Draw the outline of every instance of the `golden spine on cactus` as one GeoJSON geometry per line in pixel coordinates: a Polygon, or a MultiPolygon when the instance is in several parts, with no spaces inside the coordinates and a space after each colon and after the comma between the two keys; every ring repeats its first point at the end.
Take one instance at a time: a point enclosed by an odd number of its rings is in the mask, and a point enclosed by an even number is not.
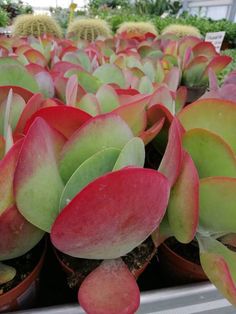
{"type": "Polygon", "coordinates": [[[15,20],[13,26],[13,35],[18,36],[24,37],[32,35],[36,37],[38,37],[44,34],[50,35],[55,37],[58,38],[62,37],[62,32],[60,27],[56,21],[51,17],[47,15],[35,15],[29,14],[27,15],[19,15],[15,20]]]}
{"type": "Polygon", "coordinates": [[[172,24],[164,28],[162,32],[162,35],[171,34],[173,34],[180,38],[187,36],[192,36],[196,37],[201,38],[201,34],[199,30],[195,27],[190,25],[172,24]]]}
{"type": "Polygon", "coordinates": [[[124,32],[135,37],[136,36],[141,36],[146,34],[147,33],[151,33],[155,35],[157,35],[158,34],[156,29],[154,25],[150,22],[125,22],[121,24],[117,31],[118,34],[120,34],[124,32]]]}
{"type": "Polygon", "coordinates": [[[86,18],[80,18],[82,19],[77,19],[73,21],[73,22],[69,24],[67,32],[67,37],[69,38],[87,40],[91,42],[92,41],[96,40],[96,38],[100,36],[106,38],[110,36],[111,32],[110,28],[106,22],[106,21],[99,19],[93,19],[89,18],[85,19],[86,18]]]}

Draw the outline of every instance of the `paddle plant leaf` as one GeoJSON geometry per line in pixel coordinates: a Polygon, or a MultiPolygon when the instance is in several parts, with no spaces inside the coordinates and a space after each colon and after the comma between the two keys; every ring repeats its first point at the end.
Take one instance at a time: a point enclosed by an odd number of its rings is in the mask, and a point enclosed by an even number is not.
{"type": "Polygon", "coordinates": [[[182,243],[188,243],[193,240],[197,229],[198,224],[199,208],[199,180],[197,171],[195,166],[189,154],[184,152],[181,171],[174,186],[172,187],[167,211],[169,224],[172,231],[177,240],[182,243]]]}
{"type": "Polygon", "coordinates": [[[76,70],[69,70],[65,73],[65,77],[69,77],[76,74],[78,79],[78,82],[86,92],[91,93],[96,93],[99,88],[102,84],[102,81],[98,78],[94,76],[89,73],[84,72],[76,70]]]}
{"type": "Polygon", "coordinates": [[[168,201],[170,187],[167,179],[161,174],[155,170],[139,168],[129,167],[117,171],[111,172],[93,181],[82,190],[63,210],[57,218],[52,228],[51,237],[52,243],[61,251],[69,255],[76,257],[96,259],[107,259],[116,258],[125,255],[145,240],[159,224],[164,216],[168,201]]]}
{"type": "Polygon", "coordinates": [[[95,116],[100,114],[101,113],[101,109],[98,101],[96,96],[94,94],[88,93],[87,93],[80,99],[79,103],[76,104],[76,108],[77,107],[86,112],[92,116],[95,116]]]}
{"type": "Polygon", "coordinates": [[[96,69],[93,74],[93,76],[94,76],[100,80],[105,84],[109,84],[114,83],[118,85],[119,87],[124,88],[125,86],[125,80],[124,76],[122,72],[116,65],[112,64],[104,64],[96,69]]]}
{"type": "Polygon", "coordinates": [[[177,179],[180,173],[181,169],[183,155],[182,140],[182,133],[180,124],[177,118],[174,118],[171,124],[169,131],[168,141],[166,149],[160,165],[159,167],[159,171],[165,175],[168,179],[171,185],[172,186],[173,186],[177,179]]]}
{"type": "MultiPolygon", "coordinates": [[[[1,76],[0,77],[0,85],[5,86],[18,86],[29,90],[33,92],[34,93],[38,92],[39,88],[37,83],[34,77],[19,63],[15,60],[14,59],[14,63],[8,63],[10,62],[4,63],[2,59],[0,65],[0,67],[1,76]]],[[[7,59],[5,58],[0,58],[3,59],[7,59]]]]}
{"type": "Polygon", "coordinates": [[[102,85],[99,89],[96,94],[97,99],[100,105],[101,113],[106,113],[110,112],[116,108],[120,106],[119,98],[115,91],[111,86],[107,85],[102,85]]]}
{"type": "Polygon", "coordinates": [[[236,152],[236,136],[235,138],[236,130],[236,108],[235,103],[226,100],[218,99],[203,99],[195,102],[189,105],[182,110],[178,115],[178,117],[184,128],[187,130],[198,128],[206,129],[222,137],[232,148],[235,154],[236,152]]]}
{"type": "Polygon", "coordinates": [[[213,176],[223,176],[236,177],[236,159],[235,154],[231,148],[221,137],[216,134],[204,129],[193,129],[186,132],[183,136],[183,144],[184,148],[188,151],[192,158],[197,168],[200,178],[208,177],[213,176]]]}
{"type": "Polygon", "coordinates": [[[58,213],[59,202],[62,191],[64,187],[58,171],[57,161],[60,151],[65,140],[63,136],[53,129],[41,118],[37,118],[28,131],[25,137],[17,164],[14,180],[14,192],[18,209],[23,216],[30,222],[39,228],[50,233],[51,226],[55,219],[58,213]]]}
{"type": "Polygon", "coordinates": [[[175,105],[175,112],[176,114],[180,112],[184,106],[186,102],[187,98],[187,88],[185,86],[181,86],[176,92],[175,105]]]}
{"type": "Polygon", "coordinates": [[[0,228],[1,232],[0,251],[0,260],[6,260],[18,257],[24,254],[30,250],[43,238],[44,232],[33,225],[26,220],[20,213],[16,206],[12,205],[0,214],[0,228]]]}
{"type": "Polygon", "coordinates": [[[143,76],[140,80],[138,88],[139,92],[143,94],[151,94],[153,91],[153,86],[151,81],[149,77],[145,76],[143,76]]]}
{"type": "Polygon", "coordinates": [[[114,314],[118,313],[121,314],[132,314],[136,312],[140,303],[140,294],[138,286],[134,277],[130,272],[128,268],[120,258],[116,260],[109,260],[103,261],[101,265],[88,275],[82,283],[78,295],[78,301],[87,313],[101,314],[105,313],[114,314]],[[99,289],[102,285],[103,289],[99,289]]]}
{"type": "Polygon", "coordinates": [[[134,138],[127,142],[126,144],[121,151],[119,155],[113,168],[113,171],[118,170],[124,167],[129,166],[133,166],[142,167],[144,166],[145,156],[145,149],[143,141],[139,138],[134,138]]]}
{"type": "Polygon", "coordinates": [[[69,106],[54,106],[50,107],[42,108],[33,114],[26,124],[24,130],[24,134],[26,134],[31,126],[35,119],[39,117],[44,119],[51,127],[55,129],[67,138],[68,138],[77,130],[87,121],[92,117],[89,114],[83,111],[78,108],[76,108],[69,106]]]}
{"type": "Polygon", "coordinates": [[[66,104],[68,105],[75,106],[77,98],[78,88],[78,80],[76,75],[72,75],[68,80],[67,82],[66,89],[66,104]]]}
{"type": "Polygon", "coordinates": [[[235,232],[236,228],[236,214],[235,210],[236,196],[236,178],[220,177],[208,177],[210,178],[200,179],[200,218],[199,222],[200,226],[203,230],[207,230],[211,233],[231,233],[235,232]]]}
{"type": "Polygon", "coordinates": [[[210,280],[224,296],[226,298],[236,307],[236,252],[232,251],[218,241],[212,238],[208,237],[198,237],[198,240],[200,248],[200,260],[204,271],[210,280]]]}
{"type": "Polygon", "coordinates": [[[16,275],[16,269],[12,267],[7,265],[0,262],[0,284],[4,284],[12,280],[16,275]]]}
{"type": "Polygon", "coordinates": [[[176,91],[179,85],[180,79],[180,69],[177,67],[173,67],[166,75],[164,79],[164,83],[168,86],[171,91],[176,91]]]}
{"type": "Polygon", "coordinates": [[[14,145],[0,162],[0,215],[3,213],[6,208],[10,207],[14,204],[13,187],[13,182],[14,174],[18,158],[22,143],[22,139],[16,143],[14,145]]]}
{"type": "Polygon", "coordinates": [[[89,158],[84,161],[73,174],[70,178],[65,187],[62,193],[60,201],[60,209],[64,208],[68,203],[70,201],[88,184],[95,179],[103,175],[108,172],[112,171],[113,168],[120,153],[120,150],[115,148],[107,148],[96,153],[89,158]]]}
{"type": "Polygon", "coordinates": [[[121,149],[133,136],[132,132],[126,123],[119,116],[112,113],[107,114],[99,116],[92,118],[87,122],[78,130],[71,136],[63,148],[61,155],[60,162],[60,173],[65,183],[69,179],[76,169],[87,159],[93,155],[97,152],[110,147],[121,149]]]}
{"type": "Polygon", "coordinates": [[[207,66],[208,60],[207,58],[203,56],[200,56],[195,58],[187,65],[188,66],[184,69],[182,77],[182,81],[184,84],[185,85],[190,87],[195,86],[200,86],[205,84],[205,82],[201,82],[201,79],[205,70],[207,66]]]}

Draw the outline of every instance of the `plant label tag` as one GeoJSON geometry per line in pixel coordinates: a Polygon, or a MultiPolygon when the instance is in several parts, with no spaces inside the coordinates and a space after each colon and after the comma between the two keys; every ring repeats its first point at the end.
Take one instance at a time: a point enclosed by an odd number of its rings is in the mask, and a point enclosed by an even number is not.
{"type": "Polygon", "coordinates": [[[213,44],[217,52],[219,53],[224,39],[225,33],[225,31],[221,31],[223,32],[210,32],[206,34],[205,41],[210,42],[213,44]]]}

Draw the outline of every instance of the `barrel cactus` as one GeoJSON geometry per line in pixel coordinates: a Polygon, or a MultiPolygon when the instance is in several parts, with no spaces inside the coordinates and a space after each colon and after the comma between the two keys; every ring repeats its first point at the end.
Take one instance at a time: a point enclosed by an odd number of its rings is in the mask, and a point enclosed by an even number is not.
{"type": "Polygon", "coordinates": [[[178,37],[181,38],[187,36],[192,36],[196,37],[201,38],[201,36],[200,32],[196,27],[189,25],[171,24],[164,28],[162,32],[162,35],[169,34],[174,34],[178,37]]]}
{"type": "Polygon", "coordinates": [[[68,27],[67,34],[68,39],[69,38],[87,40],[91,42],[95,40],[96,40],[96,38],[100,36],[105,38],[109,37],[111,33],[110,28],[107,23],[103,20],[97,19],[93,19],[89,18],[87,19],[78,19],[74,20],[68,27]]]}
{"type": "Polygon", "coordinates": [[[157,31],[155,27],[152,23],[148,22],[125,22],[123,23],[122,23],[117,31],[118,34],[124,33],[124,32],[134,36],[141,36],[146,34],[147,33],[153,33],[151,34],[157,35],[157,31]]]}
{"type": "Polygon", "coordinates": [[[14,23],[13,26],[13,34],[17,36],[23,36],[23,37],[31,35],[38,37],[44,34],[51,35],[57,38],[59,38],[62,36],[62,32],[60,27],[55,20],[51,17],[47,15],[33,15],[29,14],[31,15],[21,15],[16,18],[14,23]]]}

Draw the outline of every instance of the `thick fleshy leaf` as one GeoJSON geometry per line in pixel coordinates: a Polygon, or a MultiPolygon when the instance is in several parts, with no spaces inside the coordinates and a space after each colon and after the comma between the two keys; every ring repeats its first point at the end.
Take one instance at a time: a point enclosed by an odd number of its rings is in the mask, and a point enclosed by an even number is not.
{"type": "Polygon", "coordinates": [[[193,129],[186,132],[183,136],[183,144],[184,148],[188,151],[192,158],[197,168],[200,178],[215,176],[223,176],[236,177],[236,158],[234,153],[230,146],[220,137],[216,134],[204,129],[193,129]]]}
{"type": "Polygon", "coordinates": [[[160,120],[156,122],[156,123],[146,130],[142,132],[139,136],[143,141],[145,145],[145,146],[153,140],[158,134],[161,130],[164,125],[165,119],[166,118],[161,118],[160,120]]]}
{"type": "MultiPolygon", "coordinates": [[[[0,85],[5,86],[9,86],[9,85],[21,87],[33,92],[34,93],[38,92],[39,88],[37,83],[33,76],[27,72],[27,71],[21,64],[14,60],[16,63],[9,64],[8,61],[5,65],[2,60],[0,64],[0,70],[1,74],[0,79],[0,85]]],[[[4,59],[8,59],[6,58],[1,58],[4,59]]]]}
{"type": "Polygon", "coordinates": [[[131,101],[130,103],[126,104],[123,105],[112,111],[115,113],[121,117],[129,126],[135,135],[138,136],[142,132],[145,130],[147,124],[146,109],[147,104],[150,98],[146,95],[147,96],[142,96],[142,98],[139,97],[138,100],[131,101]]]}
{"type": "Polygon", "coordinates": [[[68,80],[67,82],[66,89],[66,104],[69,105],[74,106],[76,104],[78,89],[78,80],[76,75],[72,75],[68,80]]]}
{"type": "Polygon", "coordinates": [[[109,173],[95,180],[85,187],[64,209],[57,218],[53,226],[51,234],[52,243],[60,250],[65,253],[76,257],[98,259],[108,259],[120,257],[128,253],[146,239],[159,224],[163,217],[166,209],[169,195],[169,184],[167,179],[161,174],[155,170],[131,167],[109,173]]]}
{"type": "Polygon", "coordinates": [[[236,136],[235,138],[236,130],[236,108],[235,103],[229,101],[218,99],[203,99],[197,101],[190,105],[186,107],[179,113],[178,117],[184,128],[188,130],[195,128],[201,128],[206,129],[219,135],[231,146],[236,154],[236,136]]]}
{"type": "Polygon", "coordinates": [[[210,68],[217,74],[227,66],[232,60],[232,58],[228,56],[217,56],[213,58],[207,66],[207,67],[204,72],[203,77],[203,79],[207,80],[208,78],[208,72],[210,68]]]}
{"type": "Polygon", "coordinates": [[[176,91],[179,85],[180,79],[180,69],[177,67],[173,67],[166,75],[164,79],[164,83],[167,84],[167,85],[171,91],[176,91]]]}
{"type": "Polygon", "coordinates": [[[179,40],[178,50],[178,54],[181,56],[183,56],[187,48],[192,48],[197,45],[197,44],[202,42],[203,41],[199,38],[192,36],[186,36],[179,40]]]}
{"type": "Polygon", "coordinates": [[[34,94],[30,91],[26,89],[22,88],[18,86],[0,86],[0,102],[4,101],[8,95],[10,90],[11,89],[12,89],[14,94],[17,94],[21,96],[25,101],[25,102],[29,102],[28,101],[34,94]]]}
{"type": "Polygon", "coordinates": [[[118,67],[113,64],[104,64],[96,69],[93,75],[99,79],[105,84],[115,83],[116,84],[120,87],[123,88],[125,87],[125,81],[124,76],[122,72],[118,67]]]}
{"type": "Polygon", "coordinates": [[[57,161],[59,153],[65,140],[63,136],[55,130],[50,127],[43,119],[37,118],[28,131],[24,140],[17,165],[14,180],[14,192],[18,209],[27,220],[42,230],[49,232],[54,221],[58,213],[59,202],[62,191],[64,187],[58,171],[57,161]]]}
{"type": "Polygon", "coordinates": [[[209,178],[201,179],[200,182],[200,227],[209,232],[216,233],[231,233],[235,232],[236,228],[236,214],[235,210],[236,198],[236,178],[220,177],[211,177],[209,178]]]}
{"type": "Polygon", "coordinates": [[[90,93],[87,93],[80,99],[79,103],[76,104],[76,108],[77,107],[81,109],[86,112],[92,116],[95,116],[100,114],[101,113],[101,109],[97,99],[95,95],[90,93]]]}
{"type": "Polygon", "coordinates": [[[39,92],[43,94],[45,97],[50,98],[54,97],[55,92],[54,85],[52,78],[49,73],[50,72],[44,71],[42,71],[34,75],[34,77],[36,81],[39,88],[39,92]]]}
{"type": "Polygon", "coordinates": [[[62,177],[65,182],[70,178],[73,173],[86,159],[90,157],[94,154],[106,148],[113,147],[113,148],[122,149],[123,147],[133,136],[132,132],[128,126],[118,115],[112,114],[107,114],[92,118],[87,122],[77,131],[70,137],[68,141],[65,145],[62,151],[60,163],[60,172],[62,177]]]}
{"type": "Polygon", "coordinates": [[[42,108],[33,114],[31,118],[28,121],[24,130],[24,134],[26,134],[34,121],[38,117],[42,118],[52,127],[62,134],[67,138],[68,138],[77,130],[87,121],[91,118],[91,116],[78,108],[76,108],[69,106],[55,106],[51,107],[42,108]]]}
{"type": "Polygon", "coordinates": [[[16,269],[12,267],[7,265],[0,262],[0,283],[1,285],[6,283],[12,280],[13,280],[16,275],[16,269]]]}
{"type": "Polygon", "coordinates": [[[201,86],[201,84],[204,85],[204,81],[203,84],[201,81],[204,71],[206,68],[208,61],[208,59],[207,58],[203,56],[199,56],[199,57],[194,58],[187,66],[183,71],[182,80],[184,84],[185,85],[190,87],[195,86],[201,86]]]}
{"type": "Polygon", "coordinates": [[[187,88],[185,86],[181,86],[176,92],[175,107],[175,114],[177,114],[184,106],[186,102],[187,98],[187,88]]]}
{"type": "Polygon", "coordinates": [[[199,208],[199,180],[197,171],[195,166],[191,158],[188,153],[184,152],[182,164],[181,172],[176,182],[173,187],[172,187],[167,211],[169,224],[174,235],[178,241],[184,243],[188,243],[193,240],[197,229],[198,224],[199,208]]]}
{"type": "Polygon", "coordinates": [[[143,94],[151,94],[153,91],[153,86],[151,81],[149,77],[145,76],[143,76],[140,80],[138,88],[139,92],[143,94]]]}
{"type": "Polygon", "coordinates": [[[150,107],[157,104],[161,104],[164,105],[173,115],[175,112],[174,103],[173,98],[169,89],[165,86],[159,86],[161,87],[157,88],[153,94],[149,103],[149,107],[150,107]]]}
{"type": "Polygon", "coordinates": [[[44,232],[36,227],[30,223],[22,216],[14,204],[12,206],[6,209],[0,216],[0,228],[1,232],[0,251],[0,260],[5,260],[14,258],[23,255],[36,245],[40,241],[44,234],[44,232]]]}
{"type": "Polygon", "coordinates": [[[28,120],[36,111],[42,107],[44,98],[43,97],[41,94],[34,94],[29,100],[24,108],[24,109],[19,119],[15,129],[15,136],[18,132],[19,134],[23,133],[23,130],[28,120]]]}
{"type": "Polygon", "coordinates": [[[5,140],[0,134],[0,160],[4,157],[5,151],[5,140]]]}
{"type": "Polygon", "coordinates": [[[226,298],[234,305],[236,306],[236,252],[232,251],[218,241],[211,238],[200,237],[198,240],[200,245],[200,260],[204,271],[210,280],[224,296],[226,298]]]}
{"type": "Polygon", "coordinates": [[[28,50],[24,52],[24,56],[26,57],[29,62],[30,63],[34,63],[39,65],[43,67],[45,67],[47,65],[47,61],[45,57],[38,51],[34,49],[26,49],[28,50]]]}
{"type": "Polygon", "coordinates": [[[101,111],[101,113],[106,113],[110,112],[116,108],[120,106],[119,98],[115,91],[111,86],[108,85],[104,85],[100,87],[96,94],[96,96],[100,105],[101,111]]]}
{"type": "Polygon", "coordinates": [[[4,210],[10,207],[14,204],[13,187],[13,182],[14,174],[19,154],[22,145],[22,141],[18,141],[8,152],[5,156],[0,162],[0,216],[4,211],[4,210]]]}
{"type": "Polygon", "coordinates": [[[139,138],[133,138],[123,147],[115,164],[113,170],[118,170],[124,167],[129,166],[133,166],[142,167],[144,166],[145,156],[145,149],[143,141],[139,138]]]}
{"type": "Polygon", "coordinates": [[[85,278],[79,290],[78,297],[79,304],[85,309],[86,313],[101,314],[107,313],[112,314],[132,314],[136,312],[139,306],[140,300],[140,294],[138,286],[135,279],[125,264],[120,258],[116,260],[111,260],[105,261],[97,268],[85,278]]]}
{"type": "Polygon", "coordinates": [[[70,178],[65,187],[62,193],[60,201],[60,209],[64,208],[84,187],[95,179],[103,175],[108,172],[112,171],[113,168],[120,153],[120,150],[115,148],[107,148],[96,153],[89,158],[84,161],[73,174],[70,178]]]}
{"type": "Polygon", "coordinates": [[[215,56],[217,55],[217,53],[213,44],[209,42],[201,42],[197,44],[192,48],[192,50],[194,57],[200,56],[204,56],[210,59],[215,56]]]}
{"type": "Polygon", "coordinates": [[[94,76],[89,73],[83,72],[76,70],[70,70],[65,73],[65,77],[69,77],[76,74],[78,79],[78,82],[82,87],[84,89],[89,93],[96,93],[99,88],[102,84],[102,81],[98,78],[94,76]]]}
{"type": "Polygon", "coordinates": [[[180,124],[177,118],[174,118],[171,124],[169,131],[168,141],[166,149],[160,165],[159,167],[159,171],[163,173],[168,179],[172,187],[174,185],[180,173],[181,169],[183,155],[182,142],[182,133],[180,124]]]}

